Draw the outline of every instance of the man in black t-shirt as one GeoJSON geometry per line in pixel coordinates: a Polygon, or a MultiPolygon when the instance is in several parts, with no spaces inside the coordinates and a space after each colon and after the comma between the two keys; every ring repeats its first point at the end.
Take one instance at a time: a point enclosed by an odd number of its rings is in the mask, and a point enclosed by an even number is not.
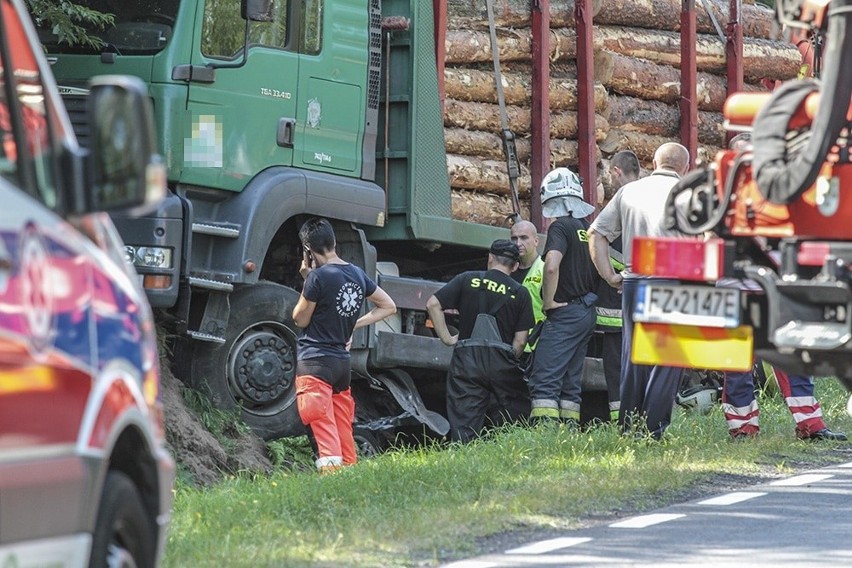
{"type": "Polygon", "coordinates": [[[392,299],[358,267],[344,261],[335,253],[336,241],[332,225],[323,218],[311,218],[303,225],[299,234],[303,247],[303,257],[300,273],[305,280],[302,293],[293,311],[293,321],[303,330],[298,339],[296,378],[296,401],[300,417],[308,429],[317,451],[316,465],[322,474],[357,462],[352,426],[355,406],[350,389],[350,357],[347,345],[354,329],[369,325],[395,313],[396,307],[392,299]],[[369,312],[359,317],[366,298],[375,305],[369,312]]]}
{"type": "Polygon", "coordinates": [[[584,219],[594,211],[594,207],[585,202],[579,177],[567,168],[557,168],[546,175],[541,186],[542,209],[544,216],[555,219],[548,229],[544,255],[545,263],[542,287],[543,308],[546,315],[529,378],[529,387],[531,398],[531,420],[561,419],[572,424],[579,424],[583,367],[588,344],[595,327],[595,303],[599,277],[592,262],[587,241],[588,220],[584,219]]]}
{"type": "Polygon", "coordinates": [[[428,299],[427,308],[436,333],[443,343],[454,347],[447,380],[447,412],[453,441],[467,442],[479,435],[485,423],[489,404],[493,394],[505,419],[512,421],[524,418],[529,412],[529,398],[519,359],[526,342],[528,331],[534,324],[530,295],[522,285],[511,278],[510,273],[518,266],[519,248],[509,240],[499,239],[491,245],[488,258],[487,271],[470,271],[458,275],[428,299]],[[444,314],[444,309],[456,309],[459,314],[459,334],[454,336],[449,333],[444,314]]]}

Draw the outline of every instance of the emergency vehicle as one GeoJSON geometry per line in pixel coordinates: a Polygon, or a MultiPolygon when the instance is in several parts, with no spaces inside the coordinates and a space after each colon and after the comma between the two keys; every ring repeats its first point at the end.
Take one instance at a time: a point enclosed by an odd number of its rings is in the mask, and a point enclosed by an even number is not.
{"type": "Polygon", "coordinates": [[[146,87],[135,79],[115,76],[93,79],[87,113],[91,147],[84,152],[79,146],[27,12],[19,0],[0,0],[0,258],[0,566],[20,568],[31,566],[155,566],[162,552],[171,504],[175,464],[165,448],[156,336],[151,311],[134,271],[124,260],[124,247],[106,211],[143,209],[163,195],[165,175],[157,153],[146,87]]]}

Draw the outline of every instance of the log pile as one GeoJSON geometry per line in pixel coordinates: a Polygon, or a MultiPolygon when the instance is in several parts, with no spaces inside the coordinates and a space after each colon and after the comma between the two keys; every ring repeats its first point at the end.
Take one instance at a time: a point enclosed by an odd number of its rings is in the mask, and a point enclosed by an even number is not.
{"type": "MultiPolygon", "coordinates": [[[[601,182],[608,185],[608,157],[620,149],[633,149],[645,168],[649,168],[654,151],[662,143],[679,140],[680,56],[680,0],[593,0],[590,7],[594,18],[594,68],[595,136],[601,182]]],[[[478,0],[448,0],[448,27],[446,35],[444,127],[454,218],[501,226],[511,209],[509,183],[500,134],[501,121],[494,78],[485,2],[478,0]]],[[[493,0],[508,124],[517,139],[517,152],[523,168],[518,182],[524,218],[529,218],[530,180],[529,170],[531,118],[531,2],[527,0],[493,0]]],[[[551,166],[578,166],[577,123],[576,38],[573,0],[550,0],[550,108],[551,166]]],[[[720,39],[703,3],[696,5],[698,36],[695,47],[698,72],[699,159],[710,159],[726,140],[721,112],[727,93],[725,43],[720,39]]],[[[741,15],[744,39],[743,65],[746,91],[760,91],[762,82],[795,78],[802,58],[795,46],[773,36],[774,11],[756,4],[743,4],[741,15]]],[[[728,0],[706,1],[723,30],[728,20],[728,0]]]]}

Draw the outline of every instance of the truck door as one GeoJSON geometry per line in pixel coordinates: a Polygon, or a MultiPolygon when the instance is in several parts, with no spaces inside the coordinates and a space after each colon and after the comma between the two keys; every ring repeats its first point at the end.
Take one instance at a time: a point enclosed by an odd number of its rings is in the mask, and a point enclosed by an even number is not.
{"type": "Polygon", "coordinates": [[[336,174],[359,175],[366,105],[370,31],[369,27],[371,11],[366,0],[348,0],[337,2],[326,0],[304,0],[303,6],[300,44],[302,53],[299,66],[297,146],[296,162],[299,167],[329,171],[336,174]]]}
{"type": "Polygon", "coordinates": [[[246,21],[240,16],[240,2],[204,2],[192,58],[193,71],[212,65],[212,73],[190,80],[188,107],[189,119],[185,129],[181,181],[208,187],[217,187],[239,191],[253,175],[272,165],[292,166],[299,59],[295,49],[291,49],[290,13],[296,0],[276,0],[273,5],[274,15],[273,22],[249,22],[249,51],[247,59],[243,61],[243,47],[246,21]]]}

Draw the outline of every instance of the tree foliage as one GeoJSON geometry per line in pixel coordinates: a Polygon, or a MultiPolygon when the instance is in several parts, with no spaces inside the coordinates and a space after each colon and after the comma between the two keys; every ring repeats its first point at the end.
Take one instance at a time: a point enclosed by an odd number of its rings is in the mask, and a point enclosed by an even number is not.
{"type": "Polygon", "coordinates": [[[99,37],[90,34],[88,30],[97,29],[103,29],[114,24],[114,16],[97,11],[67,0],[24,0],[35,22],[39,27],[51,30],[53,34],[57,36],[58,42],[76,46],[85,46],[97,49],[104,44],[99,37]]]}

